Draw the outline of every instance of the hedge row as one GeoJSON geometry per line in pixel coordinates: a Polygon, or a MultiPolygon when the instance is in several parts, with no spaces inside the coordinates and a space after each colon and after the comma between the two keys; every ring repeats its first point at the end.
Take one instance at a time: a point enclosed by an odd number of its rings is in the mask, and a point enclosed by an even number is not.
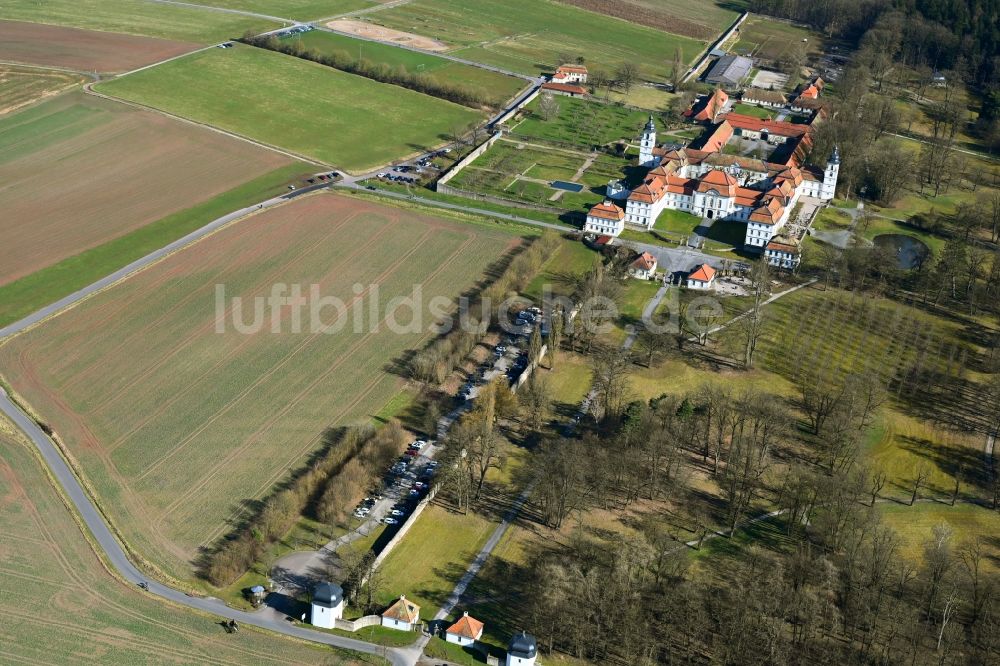
{"type": "Polygon", "coordinates": [[[483,96],[463,87],[440,82],[422,74],[414,74],[401,67],[395,69],[387,65],[373,62],[366,59],[358,59],[341,52],[322,54],[312,49],[307,49],[298,41],[282,41],[272,35],[268,36],[255,36],[247,33],[241,41],[252,46],[282,53],[321,64],[336,69],[368,78],[380,82],[402,87],[476,109],[492,105],[483,96]]]}

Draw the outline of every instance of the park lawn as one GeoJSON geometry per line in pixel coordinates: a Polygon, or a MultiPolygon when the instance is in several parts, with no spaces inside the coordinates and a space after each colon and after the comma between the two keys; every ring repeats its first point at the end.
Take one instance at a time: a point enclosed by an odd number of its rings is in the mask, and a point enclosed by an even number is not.
{"type": "Polygon", "coordinates": [[[920,465],[924,465],[929,473],[925,487],[921,491],[920,497],[950,498],[953,489],[954,475],[959,465],[963,467],[964,481],[959,495],[963,497],[974,496],[975,485],[970,485],[978,476],[982,465],[985,436],[973,433],[960,433],[942,428],[904,413],[894,406],[883,409],[867,443],[866,452],[873,467],[887,473],[888,482],[881,495],[909,501],[912,493],[912,481],[920,465]]]}
{"type": "Polygon", "coordinates": [[[568,296],[571,292],[574,279],[587,273],[599,259],[599,254],[578,240],[564,240],[557,251],[546,263],[538,275],[531,281],[522,294],[540,305],[546,290],[555,295],[568,296]]]}
{"type": "Polygon", "coordinates": [[[244,625],[237,642],[220,627],[221,618],[174,606],[151,597],[109,575],[41,465],[36,455],[11,423],[0,416],[0,531],[4,536],[0,559],[7,581],[0,605],[5,618],[3,649],[7,663],[69,663],[100,662],[126,664],[155,663],[247,663],[334,663],[350,666],[387,662],[283,637],[244,625]],[[53,608],[59,608],[58,619],[52,619],[53,608]]]}
{"type": "Polygon", "coordinates": [[[696,393],[707,386],[724,388],[738,386],[742,389],[754,388],[773,394],[784,396],[791,396],[795,394],[795,388],[791,382],[777,374],[762,369],[742,370],[719,370],[697,367],[673,356],[655,362],[651,368],[644,367],[646,359],[642,355],[641,349],[636,349],[638,361],[644,365],[633,365],[629,377],[631,389],[635,398],[646,401],[664,394],[675,396],[681,396],[696,393]]]}
{"type": "Polygon", "coordinates": [[[528,177],[552,181],[558,180],[567,181],[573,181],[575,174],[583,164],[584,158],[552,152],[543,153],[539,160],[523,174],[528,177]]]}
{"type": "Polygon", "coordinates": [[[288,182],[298,182],[309,171],[303,163],[293,163],[246,183],[208,201],[171,215],[91,249],[87,250],[0,287],[0,327],[9,324],[80,289],[228,213],[285,192],[288,182]]]}
{"type": "Polygon", "coordinates": [[[672,101],[676,98],[676,94],[663,89],[649,85],[634,86],[626,93],[613,89],[610,94],[610,100],[616,102],[641,109],[656,112],[665,112],[669,110],[672,101]]]}
{"type": "Polygon", "coordinates": [[[632,141],[639,136],[648,118],[647,112],[614,105],[608,105],[577,98],[557,97],[559,115],[549,120],[544,120],[537,110],[540,100],[536,99],[527,105],[525,119],[510,128],[511,138],[518,138],[567,144],[588,150],[597,145],[604,145],[619,140],[632,141]]]}
{"type": "MultiPolygon", "coordinates": [[[[592,383],[592,363],[586,356],[565,350],[561,350],[558,355],[553,369],[549,371],[544,371],[544,376],[548,382],[550,394],[556,413],[567,418],[572,417],[578,410],[582,401],[589,391],[592,383]]],[[[551,364],[551,359],[546,362],[551,364]]]]}
{"type": "Polygon", "coordinates": [[[86,80],[84,76],[78,74],[19,65],[0,64],[0,115],[6,114],[79,84],[86,80]]]}
{"type": "Polygon", "coordinates": [[[216,11],[170,3],[150,2],[142,0],[39,0],[6,0],[0,10],[4,19],[41,23],[207,44],[240,37],[247,31],[262,32],[280,27],[279,23],[258,17],[216,11]]]}
{"type": "Polygon", "coordinates": [[[421,607],[421,617],[428,621],[435,615],[495,528],[494,523],[474,513],[462,514],[432,503],[418,518],[407,534],[380,566],[381,584],[378,600],[387,606],[402,594],[421,607]]]}
{"type": "Polygon", "coordinates": [[[0,346],[5,381],[58,433],[105,512],[135,551],[173,577],[186,580],[198,549],[212,544],[320,445],[326,428],[369,421],[406,386],[394,363],[433,336],[430,303],[439,296],[453,300],[481,278],[485,269],[522,241],[505,228],[454,222],[351,198],[322,193],[301,198],[233,224],[0,346]],[[280,317],[256,318],[235,301],[273,293],[274,285],[299,285],[311,303],[298,320],[286,309],[280,317]],[[415,316],[397,299],[413,295],[414,284],[422,288],[415,316]],[[341,300],[344,310],[328,304],[319,312],[320,298],[341,300]]]}
{"type": "Polygon", "coordinates": [[[233,9],[283,18],[304,21],[325,18],[375,6],[381,4],[376,0],[199,0],[198,4],[229,9],[233,9]]]}
{"type": "Polygon", "coordinates": [[[740,103],[736,103],[731,110],[736,113],[763,119],[770,118],[774,118],[776,114],[773,110],[768,109],[755,105],[740,103]]]}
{"type": "Polygon", "coordinates": [[[689,236],[700,225],[702,220],[698,216],[678,210],[664,209],[657,218],[652,229],[661,232],[676,234],[682,236],[689,236]]]}
{"type": "Polygon", "coordinates": [[[358,39],[345,35],[317,30],[284,38],[285,41],[298,40],[306,48],[325,55],[337,54],[385,66],[394,71],[402,70],[412,74],[420,74],[438,84],[461,88],[475,94],[490,106],[499,107],[511,99],[528,84],[525,80],[483,68],[452,61],[429,53],[414,51],[387,44],[358,39]]]}
{"type": "Polygon", "coordinates": [[[899,554],[911,564],[917,566],[922,565],[925,544],[934,538],[932,530],[937,525],[946,524],[952,529],[951,544],[952,552],[956,552],[975,537],[982,537],[986,555],[984,562],[986,571],[996,573],[1000,570],[1000,545],[995,538],[1000,532],[1000,513],[975,504],[961,503],[954,506],[933,502],[921,502],[911,507],[893,503],[886,503],[879,505],[883,522],[895,530],[901,541],[899,554]]]}
{"type": "Polygon", "coordinates": [[[450,132],[467,128],[482,118],[479,112],[417,92],[377,82],[277,52],[239,45],[230,49],[211,49],[98,85],[101,92],[157,108],[202,123],[211,125],[355,172],[363,171],[443,143],[450,132]]]}
{"type": "Polygon", "coordinates": [[[835,207],[828,207],[823,209],[815,216],[812,227],[819,231],[826,231],[843,230],[849,228],[852,222],[851,216],[835,207]]]}
{"type": "Polygon", "coordinates": [[[508,0],[501,4],[484,0],[416,0],[367,15],[365,19],[388,27],[433,38],[458,48],[453,52],[457,55],[531,75],[552,71],[562,57],[586,57],[587,67],[614,72],[624,61],[638,66],[641,76],[652,80],[666,76],[669,66],[665,54],[672,54],[678,45],[682,50],[684,62],[691,62],[702,49],[705,42],[664,32],[547,0],[508,0]]]}
{"type": "Polygon", "coordinates": [[[751,54],[756,57],[768,60],[779,60],[792,48],[808,40],[805,44],[807,53],[812,56],[822,55],[822,36],[806,28],[800,27],[783,21],[772,19],[762,15],[753,14],[742,25],[739,33],[740,37],[731,50],[741,54],[751,54]]]}
{"type": "Polygon", "coordinates": [[[881,235],[890,234],[899,234],[913,237],[921,241],[926,245],[936,254],[943,248],[947,241],[942,237],[912,226],[905,223],[879,217],[871,217],[865,229],[858,228],[864,238],[871,240],[881,235]]]}

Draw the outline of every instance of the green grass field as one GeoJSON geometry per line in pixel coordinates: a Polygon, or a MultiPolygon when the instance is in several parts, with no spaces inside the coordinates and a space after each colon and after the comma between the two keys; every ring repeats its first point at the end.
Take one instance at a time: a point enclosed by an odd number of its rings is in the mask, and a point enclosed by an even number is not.
{"type": "Polygon", "coordinates": [[[576,98],[556,97],[560,113],[553,119],[546,121],[536,111],[541,100],[535,99],[526,108],[528,112],[524,120],[510,127],[511,133],[518,139],[552,141],[576,146],[582,149],[589,149],[595,145],[603,145],[620,140],[632,141],[640,135],[648,117],[648,112],[629,109],[613,105],[607,105],[576,98]]]}
{"type": "Polygon", "coordinates": [[[562,57],[585,57],[588,67],[607,70],[610,74],[625,61],[638,66],[643,77],[653,79],[665,76],[668,68],[667,61],[677,45],[682,48],[685,61],[690,61],[703,48],[703,42],[671,34],[546,0],[509,0],[501,4],[480,0],[417,0],[370,14],[368,20],[392,28],[433,38],[454,46],[455,55],[533,75],[552,70],[562,57]]]}
{"type": "Polygon", "coordinates": [[[215,42],[239,37],[247,31],[261,32],[279,27],[278,23],[264,19],[179,5],[137,0],[44,0],[6,0],[0,8],[0,18],[41,23],[209,44],[215,42]]]}
{"type": "Polygon", "coordinates": [[[35,456],[9,422],[0,418],[0,531],[3,535],[0,562],[6,581],[0,604],[4,617],[3,655],[6,663],[94,663],[139,664],[164,662],[238,664],[251,662],[274,664],[319,663],[354,666],[387,662],[374,657],[352,658],[349,654],[243,627],[236,641],[221,628],[221,618],[186,610],[159,601],[111,577],[100,562],[35,456]]]}
{"type": "Polygon", "coordinates": [[[395,362],[410,349],[421,347],[432,335],[431,297],[455,298],[521,239],[501,228],[451,222],[332,194],[317,194],[245,219],[178,253],[0,347],[4,377],[60,435],[106,511],[131,545],[174,577],[188,578],[197,548],[214,543],[249,507],[321,445],[325,427],[370,421],[406,387],[395,362]],[[286,308],[259,321],[262,329],[253,334],[257,296],[270,296],[274,285],[299,285],[311,303],[297,318],[286,308]],[[411,327],[411,309],[394,298],[413,295],[414,285],[420,285],[419,322],[411,327]],[[313,315],[319,297],[342,299],[344,310],[329,304],[313,315]],[[216,285],[225,286],[226,297],[220,300],[216,285]]]}
{"type": "Polygon", "coordinates": [[[449,132],[466,128],[482,118],[480,113],[433,97],[345,73],[321,65],[270,51],[240,45],[231,49],[212,49],[97,86],[101,92],[134,101],[329,163],[357,173],[427,149],[445,141],[449,132]]]}
{"type": "Polygon", "coordinates": [[[769,109],[754,105],[739,103],[733,105],[732,111],[736,113],[750,116],[758,118],[775,118],[775,111],[769,109]]]}
{"type": "Polygon", "coordinates": [[[432,618],[495,528],[495,524],[475,514],[454,513],[438,505],[431,505],[421,515],[402,541],[385,560],[380,569],[382,582],[380,602],[388,605],[401,594],[421,606],[421,618],[432,618]]]}
{"type": "Polygon", "coordinates": [[[404,70],[412,74],[421,74],[438,84],[460,87],[476,94],[493,106],[499,107],[512,98],[528,84],[525,80],[478,67],[467,65],[429,54],[417,52],[390,45],[361,40],[335,33],[315,30],[284,39],[300,41],[304,47],[322,54],[339,54],[385,66],[395,71],[404,70]]]}
{"type": "Polygon", "coordinates": [[[376,0],[200,0],[196,4],[239,10],[283,18],[304,21],[325,18],[375,6],[380,3],[376,0]]]}
{"type": "Polygon", "coordinates": [[[901,541],[900,553],[905,560],[916,566],[922,564],[925,544],[934,538],[932,530],[937,525],[946,524],[952,529],[951,546],[953,554],[976,536],[984,537],[985,551],[985,570],[994,573],[1000,571],[1000,548],[995,537],[1000,531],[1000,513],[983,507],[969,504],[959,504],[954,507],[937,503],[920,503],[911,507],[888,503],[880,506],[883,521],[895,530],[901,541]]]}
{"type": "Polygon", "coordinates": [[[756,57],[773,60],[779,59],[790,49],[801,45],[809,54],[818,55],[822,50],[822,37],[818,33],[787,23],[760,15],[753,15],[744,22],[740,29],[739,39],[732,48],[733,52],[742,54],[751,53],[756,57]]]}

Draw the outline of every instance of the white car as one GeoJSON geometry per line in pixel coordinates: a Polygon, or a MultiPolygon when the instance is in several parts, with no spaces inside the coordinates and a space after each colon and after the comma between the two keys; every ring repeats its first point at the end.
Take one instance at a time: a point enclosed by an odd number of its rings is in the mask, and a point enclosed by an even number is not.
{"type": "Polygon", "coordinates": [[[387,525],[394,525],[398,523],[399,521],[395,518],[389,517],[387,517],[383,519],[383,523],[387,525]]]}
{"type": "Polygon", "coordinates": [[[406,515],[405,511],[398,509],[394,509],[390,512],[392,516],[398,517],[402,517],[406,515]]]}
{"type": "Polygon", "coordinates": [[[417,440],[410,444],[410,448],[418,450],[422,449],[426,446],[427,442],[423,440],[417,440]]]}

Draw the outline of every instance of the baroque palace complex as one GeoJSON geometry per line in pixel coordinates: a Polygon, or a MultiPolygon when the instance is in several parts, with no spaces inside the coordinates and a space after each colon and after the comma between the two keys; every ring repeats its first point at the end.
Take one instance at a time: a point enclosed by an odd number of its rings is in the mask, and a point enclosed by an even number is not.
{"type": "Polygon", "coordinates": [[[728,100],[726,93],[719,89],[697,102],[686,114],[692,120],[706,123],[705,133],[686,147],[657,144],[656,128],[651,116],[643,131],[640,143],[639,165],[650,169],[640,184],[630,191],[619,181],[608,184],[606,201],[590,209],[584,231],[617,237],[627,225],[649,230],[664,209],[677,210],[707,219],[747,223],[745,245],[747,249],[762,251],[786,224],[799,198],[805,196],[827,201],[834,197],[840,162],[839,152],[835,149],[822,170],[804,162],[812,141],[813,124],[823,116],[824,110],[815,110],[807,122],[797,123],[759,118],[735,113],[721,113],[728,100]]]}

